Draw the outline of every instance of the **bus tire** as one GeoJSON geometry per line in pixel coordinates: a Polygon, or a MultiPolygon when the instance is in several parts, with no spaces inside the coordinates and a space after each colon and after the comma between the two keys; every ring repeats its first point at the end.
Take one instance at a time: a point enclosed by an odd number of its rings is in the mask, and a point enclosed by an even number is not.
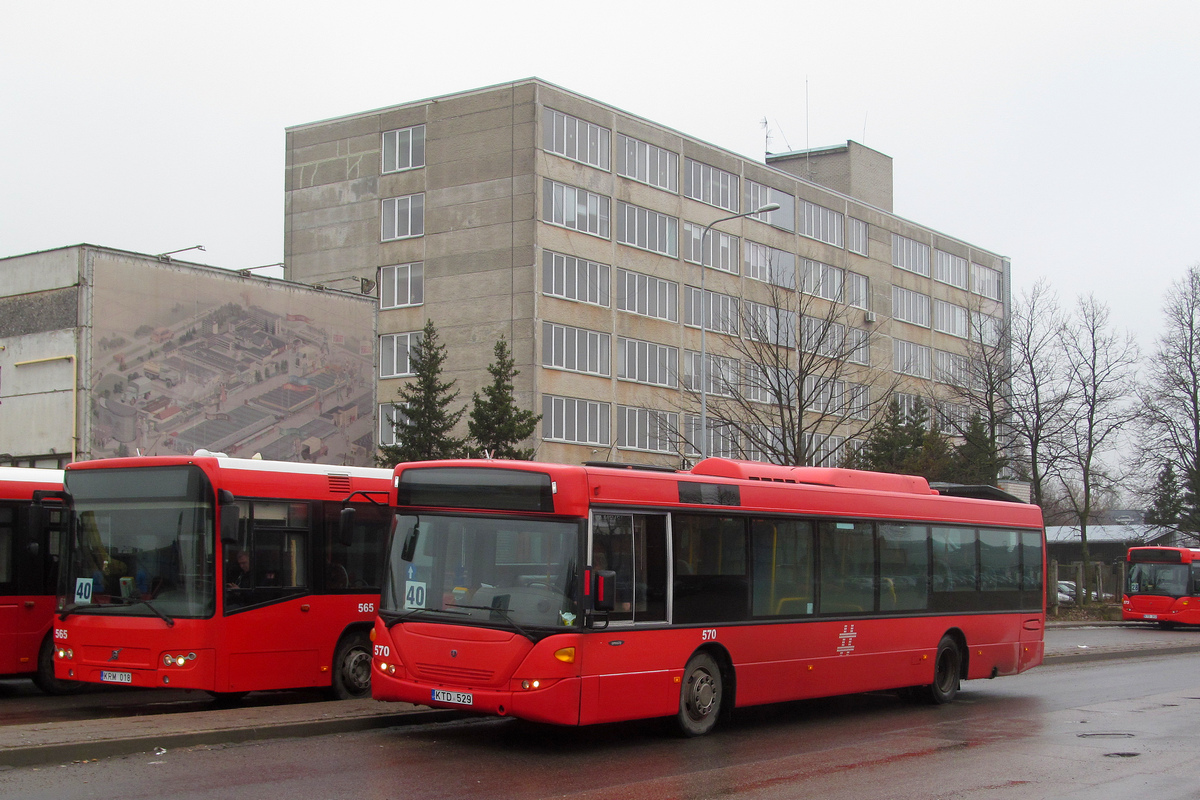
{"type": "Polygon", "coordinates": [[[708,654],[701,652],[693,655],[685,667],[682,684],[677,719],[683,736],[692,737],[703,735],[712,730],[718,719],[722,702],[723,688],[722,675],[716,660],[708,654]]]}
{"type": "Polygon", "coordinates": [[[935,669],[933,682],[926,687],[929,701],[933,704],[938,705],[949,703],[955,699],[959,690],[963,657],[957,641],[947,633],[939,642],[935,657],[935,669]]]}
{"type": "Polygon", "coordinates": [[[38,663],[38,668],[33,677],[34,684],[43,692],[52,695],[65,695],[77,692],[85,685],[81,682],[56,679],[54,668],[54,653],[55,647],[50,635],[46,635],[39,650],[38,663]]]}
{"type": "Polygon", "coordinates": [[[369,697],[371,693],[371,671],[372,649],[367,632],[357,631],[344,635],[340,641],[335,652],[331,690],[336,699],[357,699],[369,697]]]}

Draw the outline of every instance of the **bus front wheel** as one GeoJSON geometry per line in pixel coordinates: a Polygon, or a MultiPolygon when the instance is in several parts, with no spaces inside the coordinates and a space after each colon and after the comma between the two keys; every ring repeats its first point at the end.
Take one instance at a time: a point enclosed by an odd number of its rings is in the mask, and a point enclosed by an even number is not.
{"type": "Polygon", "coordinates": [[[48,634],[39,649],[38,668],[33,677],[34,684],[46,694],[57,695],[71,694],[78,691],[85,685],[81,682],[66,680],[61,680],[55,677],[54,664],[54,643],[48,634]]]}
{"type": "Polygon", "coordinates": [[[697,653],[690,658],[685,667],[681,691],[679,710],[677,717],[682,734],[691,737],[707,734],[716,724],[721,706],[723,689],[721,672],[716,661],[706,653],[697,653]]]}
{"type": "Polygon", "coordinates": [[[358,699],[370,696],[371,663],[372,655],[371,644],[367,633],[359,631],[347,635],[340,641],[336,650],[333,667],[332,692],[337,699],[358,699]]]}
{"type": "Polygon", "coordinates": [[[945,635],[940,641],[936,652],[934,680],[927,688],[929,701],[938,705],[953,702],[959,690],[963,656],[956,640],[951,635],[945,635]]]}

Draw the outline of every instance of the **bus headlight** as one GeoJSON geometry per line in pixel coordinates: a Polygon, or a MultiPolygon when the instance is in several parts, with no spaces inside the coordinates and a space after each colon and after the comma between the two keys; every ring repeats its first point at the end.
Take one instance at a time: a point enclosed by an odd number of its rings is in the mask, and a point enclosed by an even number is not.
{"type": "Polygon", "coordinates": [[[62,660],[69,660],[73,659],[73,650],[69,648],[60,647],[57,651],[57,657],[62,660]]]}
{"type": "Polygon", "coordinates": [[[396,665],[381,661],[378,665],[380,671],[388,675],[394,675],[396,670],[396,665]]]}
{"type": "Polygon", "coordinates": [[[164,665],[169,667],[173,666],[178,667],[183,667],[190,661],[196,660],[196,654],[192,651],[185,655],[181,654],[177,656],[169,654],[164,654],[163,661],[164,665]]]}

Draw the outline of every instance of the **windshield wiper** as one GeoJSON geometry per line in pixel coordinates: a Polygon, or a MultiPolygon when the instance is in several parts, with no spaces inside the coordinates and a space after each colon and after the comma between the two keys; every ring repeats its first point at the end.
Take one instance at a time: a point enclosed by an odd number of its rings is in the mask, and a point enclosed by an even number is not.
{"type": "Polygon", "coordinates": [[[111,602],[107,604],[71,604],[63,608],[59,615],[59,621],[65,621],[70,614],[99,611],[117,606],[125,607],[144,603],[153,613],[164,621],[170,628],[176,624],[173,619],[156,608],[150,601],[137,599],[126,602],[111,602]]]}
{"type": "Polygon", "coordinates": [[[166,623],[168,627],[174,627],[175,620],[158,609],[147,599],[130,599],[123,605],[130,606],[142,604],[146,605],[152,612],[166,623]]]}
{"type": "Polygon", "coordinates": [[[445,603],[446,606],[468,609],[481,610],[492,612],[493,616],[498,616],[511,625],[519,634],[533,642],[538,641],[535,637],[525,630],[509,616],[508,612],[504,608],[497,606],[467,605],[451,603],[445,603]]]}

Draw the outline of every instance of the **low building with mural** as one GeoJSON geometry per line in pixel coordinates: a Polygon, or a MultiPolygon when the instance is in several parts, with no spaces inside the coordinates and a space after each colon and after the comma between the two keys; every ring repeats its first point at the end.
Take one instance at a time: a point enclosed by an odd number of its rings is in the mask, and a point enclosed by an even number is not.
{"type": "Polygon", "coordinates": [[[198,448],[277,460],[363,465],[373,464],[375,298],[154,256],[89,245],[79,245],[0,259],[0,464],[60,466],[68,461],[114,456],[192,453],[198,448]]]}

